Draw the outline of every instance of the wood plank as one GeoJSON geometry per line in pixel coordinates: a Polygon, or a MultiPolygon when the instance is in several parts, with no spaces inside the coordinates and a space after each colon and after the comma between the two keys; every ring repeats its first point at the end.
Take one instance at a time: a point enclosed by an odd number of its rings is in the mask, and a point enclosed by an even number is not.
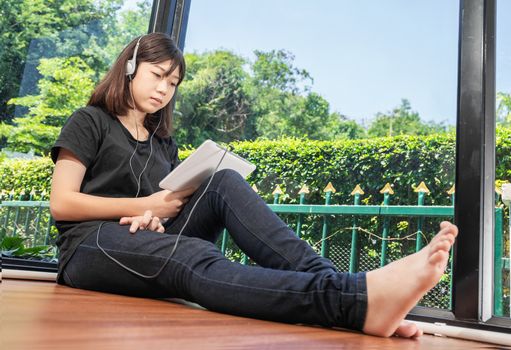
{"type": "Polygon", "coordinates": [[[402,339],[395,337],[386,339],[369,336],[353,331],[328,329],[317,327],[284,324],[232,316],[208,311],[164,300],[145,299],[76,289],[47,282],[15,280],[5,280],[1,283],[2,293],[2,343],[6,349],[138,349],[142,348],[157,349],[352,349],[376,348],[381,349],[483,349],[496,349],[493,345],[426,335],[417,340],[402,339]]]}

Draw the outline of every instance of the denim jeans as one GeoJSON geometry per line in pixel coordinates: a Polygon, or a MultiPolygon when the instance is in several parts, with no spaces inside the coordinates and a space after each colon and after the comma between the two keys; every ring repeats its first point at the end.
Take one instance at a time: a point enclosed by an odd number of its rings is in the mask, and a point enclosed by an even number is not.
{"type": "MultiPolygon", "coordinates": [[[[329,260],[319,256],[306,242],[296,237],[294,233],[265,203],[239,174],[231,170],[223,170],[216,173],[207,191],[199,202],[178,243],[177,248],[169,262],[157,277],[150,279],[143,278],[124,269],[107,257],[96,245],[97,231],[89,235],[77,249],[63,271],[64,282],[71,287],[149,298],[181,298],[198,304],[210,310],[230,314],[275,321],[363,329],[367,307],[366,279],[364,273],[339,273],[329,260]],[[259,266],[248,266],[226,259],[214,244],[225,227],[234,241],[259,266]]],[[[204,190],[205,183],[195,192],[178,217],[166,224],[165,234],[144,230],[131,234],[128,226],[121,226],[115,222],[104,223],[98,243],[113,257],[141,274],[152,275],[158,271],[172,250],[178,233],[185,222],[192,207],[204,190]]]]}

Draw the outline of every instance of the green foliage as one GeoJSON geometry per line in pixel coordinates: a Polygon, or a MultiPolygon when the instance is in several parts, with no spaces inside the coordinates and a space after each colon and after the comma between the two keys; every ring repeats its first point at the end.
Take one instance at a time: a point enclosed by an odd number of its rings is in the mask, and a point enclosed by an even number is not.
{"type": "Polygon", "coordinates": [[[199,54],[186,54],[187,74],[177,96],[175,127],[178,142],[196,146],[208,138],[226,142],[234,140],[252,140],[257,138],[276,139],[284,136],[313,139],[358,138],[365,136],[365,130],[355,122],[337,113],[331,113],[329,103],[320,95],[311,91],[312,78],[306,70],[296,68],[293,63],[294,56],[285,50],[273,50],[269,52],[255,51],[256,59],[253,63],[229,51],[218,50],[199,54]]]}
{"type": "Polygon", "coordinates": [[[511,93],[497,92],[497,106],[496,115],[497,123],[504,126],[511,126],[511,93]]]}
{"type": "Polygon", "coordinates": [[[12,159],[7,159],[0,163],[0,192],[12,194],[14,199],[19,199],[23,192],[27,200],[30,191],[34,190],[37,195],[34,199],[41,200],[48,200],[51,186],[51,178],[53,171],[53,163],[49,157],[44,157],[32,160],[12,159]]]}
{"type": "MultiPolygon", "coordinates": [[[[147,32],[152,1],[143,0],[137,4],[137,9],[118,11],[125,0],[77,0],[35,1],[29,0],[17,1],[7,0],[0,3],[0,13],[2,17],[0,24],[0,66],[2,73],[0,77],[0,119],[5,122],[0,128],[0,148],[6,146],[22,152],[32,148],[38,153],[44,153],[53,143],[65,119],[70,116],[72,111],[61,115],[64,111],[83,106],[90,95],[91,90],[89,82],[95,85],[104,74],[124,46],[134,37],[147,32]],[[46,117],[28,118],[24,115],[14,121],[14,105],[25,106],[34,106],[34,99],[44,101],[50,96],[41,91],[40,78],[46,79],[47,84],[53,84],[53,91],[61,102],[56,115],[49,114],[55,111],[46,110],[47,114],[55,123],[49,123],[46,117]],[[46,59],[48,68],[52,60],[75,59],[71,57],[78,57],[82,62],[73,64],[79,71],[74,72],[74,77],[78,84],[69,86],[54,77],[62,73],[55,71],[50,79],[41,72],[42,76],[35,71],[36,65],[40,71],[46,59]],[[15,102],[7,105],[7,101],[20,93],[33,95],[11,100],[15,102]],[[4,136],[16,133],[8,139],[4,136]],[[24,85],[20,90],[22,76],[24,85]],[[86,76],[84,80],[79,79],[86,76]]],[[[18,108],[17,111],[25,112],[26,108],[18,108]]],[[[67,79],[69,83],[74,79],[67,79]]]]}
{"type": "MultiPolygon", "coordinates": [[[[2,19],[0,23],[0,78],[0,116],[2,120],[10,120],[13,113],[13,107],[6,105],[7,101],[18,94],[23,73],[27,63],[45,57],[66,57],[85,52],[85,48],[91,47],[88,40],[94,40],[95,35],[91,35],[90,30],[104,32],[104,28],[92,28],[97,21],[104,20],[105,26],[115,23],[114,17],[123,0],[105,0],[101,1],[89,0],[56,0],[52,1],[40,0],[1,0],[0,5],[0,15],[2,19]]],[[[104,35],[99,33],[99,37],[104,35]]]]}
{"type": "Polygon", "coordinates": [[[0,241],[0,248],[1,254],[10,257],[21,257],[25,258],[30,257],[44,258],[48,258],[53,256],[55,247],[48,245],[41,245],[29,247],[24,246],[27,239],[19,236],[4,236],[0,241]]]}
{"type": "Polygon", "coordinates": [[[378,113],[375,119],[369,127],[368,134],[373,137],[378,137],[404,135],[425,135],[447,131],[444,125],[431,122],[426,123],[421,120],[419,114],[411,109],[411,106],[408,100],[403,99],[400,106],[387,113],[378,113]]]}
{"type": "Polygon", "coordinates": [[[61,127],[74,110],[85,104],[91,93],[94,85],[92,80],[93,72],[87,64],[80,57],[42,59],[38,68],[43,77],[38,82],[40,94],[33,96],[26,96],[12,99],[7,103],[28,107],[28,116],[13,119],[15,124],[0,123],[0,136],[6,137],[8,147],[16,151],[27,152],[32,149],[38,154],[46,154],[56,140],[61,127]]]}
{"type": "Polygon", "coordinates": [[[305,91],[311,90],[308,83],[312,83],[313,79],[307,71],[303,69],[299,69],[293,66],[294,56],[291,52],[284,50],[272,50],[268,52],[264,52],[259,50],[255,50],[256,60],[252,67],[254,79],[254,84],[259,88],[274,89],[283,92],[289,92],[293,94],[299,94],[301,90],[305,91]],[[305,86],[300,90],[300,85],[305,86]]]}
{"type": "Polygon", "coordinates": [[[245,62],[242,58],[227,51],[217,51],[201,55],[186,54],[187,66],[187,71],[185,80],[179,90],[175,115],[176,138],[182,143],[190,143],[196,145],[206,139],[210,138],[220,141],[229,141],[233,139],[241,139],[245,138],[247,120],[250,114],[250,105],[247,94],[244,88],[245,82],[248,76],[243,69],[245,62]]]}
{"type": "MultiPolygon", "coordinates": [[[[333,197],[333,202],[346,204],[352,202],[351,191],[359,183],[366,193],[363,197],[373,204],[377,204],[384,199],[379,190],[388,182],[393,184],[396,194],[391,197],[391,204],[416,204],[417,198],[412,186],[417,186],[421,181],[425,181],[432,193],[427,199],[428,204],[450,204],[450,198],[445,193],[454,182],[454,152],[455,140],[453,134],[443,134],[424,137],[408,136],[362,140],[318,141],[296,139],[285,139],[274,141],[239,142],[233,144],[235,151],[257,165],[257,169],[248,180],[253,183],[264,193],[271,193],[278,183],[290,196],[290,202],[296,202],[298,198],[297,191],[306,183],[312,192],[307,196],[308,203],[322,203],[323,189],[330,181],[337,190],[333,197]]],[[[272,195],[266,195],[267,200],[271,200],[272,195]]]]}
{"type": "MultiPolygon", "coordinates": [[[[274,201],[271,193],[278,184],[288,196],[282,198],[286,202],[295,203],[299,200],[298,191],[305,183],[312,192],[306,196],[308,203],[324,203],[323,189],[330,181],[337,190],[332,199],[332,203],[350,204],[354,200],[350,193],[356,185],[360,184],[365,193],[362,197],[362,202],[366,204],[380,204],[384,198],[378,191],[388,182],[392,184],[395,194],[390,197],[390,204],[401,205],[414,205],[418,199],[414,189],[421,181],[425,182],[432,193],[426,197],[425,205],[450,205],[451,197],[445,193],[454,183],[455,151],[455,134],[448,133],[426,136],[403,136],[357,140],[318,141],[303,139],[291,139],[244,141],[231,143],[235,152],[257,165],[257,169],[247,180],[252,184],[256,184],[262,195],[269,202],[274,201]]],[[[28,193],[32,189],[49,192],[53,164],[49,156],[33,160],[13,160],[7,159],[0,163],[0,189],[9,192],[14,189],[17,197],[22,189],[28,193]]],[[[496,177],[499,182],[511,182],[511,128],[497,128],[497,138],[496,177]]],[[[190,148],[180,150],[180,158],[184,159],[194,150],[190,148]]],[[[405,231],[409,228],[406,223],[397,223],[400,230],[405,231]]]]}

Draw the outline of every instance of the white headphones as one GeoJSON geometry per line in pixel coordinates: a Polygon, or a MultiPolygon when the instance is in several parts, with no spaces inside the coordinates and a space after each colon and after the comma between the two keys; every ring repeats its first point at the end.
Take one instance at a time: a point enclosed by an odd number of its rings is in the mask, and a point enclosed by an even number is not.
{"type": "MultiPolygon", "coordinates": [[[[129,165],[133,176],[137,185],[137,191],[135,197],[139,196],[141,184],[141,179],[142,175],[146,169],[151,158],[153,151],[153,147],[152,140],[161,123],[162,119],[162,114],[160,110],[160,116],[158,124],[152,133],[149,139],[150,147],[150,153],[148,159],[147,159],[143,168],[138,177],[136,175],[133,168],[132,162],[133,158],[137,151],[139,143],[138,138],[138,128],[135,122],[136,130],[136,145],[134,150],[129,160],[129,165]]],[[[136,69],[136,58],[141,39],[146,35],[142,35],[138,40],[135,47],[132,58],[126,62],[126,74],[131,81],[132,78],[132,74],[134,74],[136,69]]],[[[134,102],[133,96],[132,94],[133,104],[134,102]]]]}
{"type": "Polygon", "coordinates": [[[132,74],[134,74],[136,70],[136,58],[141,39],[146,35],[142,35],[138,40],[135,47],[132,58],[126,62],[126,72],[125,74],[131,79],[132,74]]]}

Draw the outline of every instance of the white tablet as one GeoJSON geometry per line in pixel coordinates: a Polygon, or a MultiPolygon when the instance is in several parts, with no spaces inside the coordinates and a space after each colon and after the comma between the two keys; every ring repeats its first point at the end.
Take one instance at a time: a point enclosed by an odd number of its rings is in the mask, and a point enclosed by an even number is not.
{"type": "Polygon", "coordinates": [[[223,148],[211,140],[207,140],[202,144],[196,150],[164,178],[159,184],[160,188],[172,191],[178,191],[193,187],[199,187],[207,178],[211,176],[218,166],[218,170],[227,169],[232,169],[236,171],[246,178],[249,174],[255,170],[256,166],[233,153],[228,151],[225,155],[219,166],[218,165],[223,156],[225,152],[225,148],[223,148]]]}

